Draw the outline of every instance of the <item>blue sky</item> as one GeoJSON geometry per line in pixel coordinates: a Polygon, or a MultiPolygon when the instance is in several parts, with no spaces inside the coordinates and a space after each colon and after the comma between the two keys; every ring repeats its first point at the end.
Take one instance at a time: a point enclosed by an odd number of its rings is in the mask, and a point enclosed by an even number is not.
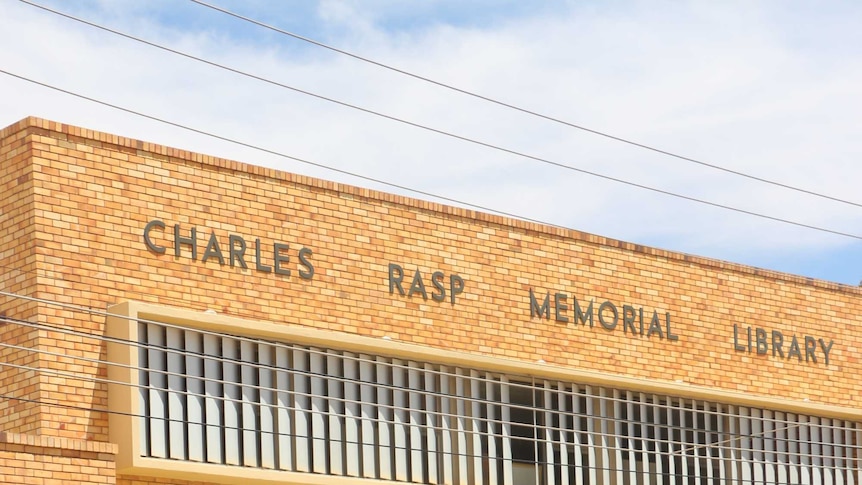
{"type": "MultiPolygon", "coordinates": [[[[393,1],[212,1],[217,5],[276,26],[405,69],[584,126],[753,175],[862,203],[862,89],[862,7],[856,2],[645,2],[393,1]]],[[[651,246],[855,285],[862,281],[862,241],[778,223],[660,195],[442,137],[231,74],[107,34],[12,0],[4,0],[4,15],[0,22],[0,67],[14,73],[253,144],[394,183],[566,227],[651,246]]],[[[128,33],[302,89],[567,165],[746,210],[862,236],[862,209],[761,184],[536,119],[430,86],[233,19],[188,1],[101,1],[43,3],[128,33]]],[[[0,75],[0,125],[33,115],[145,140],[390,192],[394,189],[186,132],[52,92],[0,75]]]]}

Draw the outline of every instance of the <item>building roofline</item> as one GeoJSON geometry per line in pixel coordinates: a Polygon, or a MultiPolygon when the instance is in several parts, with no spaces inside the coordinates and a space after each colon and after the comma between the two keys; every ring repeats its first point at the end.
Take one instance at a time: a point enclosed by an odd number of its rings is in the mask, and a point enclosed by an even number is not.
{"type": "Polygon", "coordinates": [[[0,130],[0,141],[22,131],[72,141],[82,142],[101,147],[112,146],[117,150],[155,159],[167,157],[271,179],[393,204],[435,213],[491,224],[504,226],[554,237],[569,239],[659,258],[686,263],[716,270],[732,272],[849,294],[862,294],[862,288],[845,284],[684,253],[667,250],[623,241],[563,227],[544,224],[424,200],[288,172],[184,150],[35,117],[29,116],[0,130]]]}

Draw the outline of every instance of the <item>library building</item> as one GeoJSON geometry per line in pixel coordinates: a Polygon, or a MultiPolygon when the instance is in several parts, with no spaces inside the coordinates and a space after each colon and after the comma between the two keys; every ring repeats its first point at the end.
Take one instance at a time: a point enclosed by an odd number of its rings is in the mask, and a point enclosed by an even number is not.
{"type": "Polygon", "coordinates": [[[199,484],[692,485],[862,485],[862,288],[637,245],[590,234],[307,177],[36,118],[23,119],[0,133],[0,483],[22,484],[195,485],[199,484]]]}

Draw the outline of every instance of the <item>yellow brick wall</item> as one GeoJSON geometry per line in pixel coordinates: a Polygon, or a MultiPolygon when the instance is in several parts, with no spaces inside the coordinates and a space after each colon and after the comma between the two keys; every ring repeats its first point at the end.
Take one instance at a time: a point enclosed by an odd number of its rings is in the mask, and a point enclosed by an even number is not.
{"type": "MultiPolygon", "coordinates": [[[[575,231],[543,226],[276,171],[31,118],[3,131],[4,146],[25,138],[32,146],[31,172],[33,205],[35,265],[27,277],[37,276],[39,297],[99,309],[126,299],[295,325],[313,327],[525,362],[543,361],[549,365],[855,408],[862,393],[859,334],[861,289],[638,246],[575,231]],[[605,301],[670,314],[678,342],[631,334],[554,321],[530,316],[530,289],[540,296],[562,292],[582,303],[605,301]],[[733,324],[834,341],[829,366],[733,350],[733,324]],[[455,304],[390,293],[387,277],[390,263],[403,266],[405,291],[418,268],[430,294],[433,271],[460,275],[466,285],[455,304]],[[290,277],[254,270],[254,239],[290,244],[290,277]],[[210,234],[214,233],[226,257],[230,234],[246,239],[248,270],[201,259],[210,234]],[[193,260],[187,247],[175,258],[172,245],[172,225],[179,224],[185,237],[193,227],[198,231],[198,260],[193,260]],[[145,225],[156,218],[167,225],[152,232],[155,243],[168,247],[164,255],[148,250],[142,236],[145,225]],[[312,250],[313,279],[303,279],[297,251],[302,247],[312,250]]],[[[78,439],[107,440],[107,419],[102,413],[45,407],[38,433],[78,439]]],[[[83,407],[106,407],[105,386],[44,375],[40,376],[41,396],[83,407]]],[[[104,359],[105,346],[96,340],[47,332],[39,335],[42,346],[75,356],[104,359]]],[[[101,334],[106,318],[63,308],[41,307],[38,321],[101,334]]],[[[106,368],[66,358],[40,359],[43,367],[103,378],[106,368]]],[[[4,197],[4,216],[22,204],[4,197]]],[[[23,319],[33,315],[12,306],[10,316],[23,319]]],[[[9,181],[5,166],[0,181],[9,181]]]]}
{"type": "MultiPolygon", "coordinates": [[[[0,228],[0,290],[11,293],[33,296],[36,288],[35,225],[34,226],[33,186],[30,141],[26,133],[19,130],[4,130],[0,135],[0,228]]],[[[38,344],[38,332],[31,328],[4,322],[4,318],[34,319],[38,312],[36,303],[0,295],[0,342],[17,347],[32,348],[38,344]]],[[[35,432],[39,427],[39,406],[32,402],[21,400],[0,399],[0,430],[23,432],[35,432]]],[[[32,401],[38,401],[38,389],[39,377],[35,372],[10,366],[0,366],[0,393],[32,401]]],[[[38,355],[31,351],[0,345],[0,363],[30,367],[38,362],[38,355]]]]}

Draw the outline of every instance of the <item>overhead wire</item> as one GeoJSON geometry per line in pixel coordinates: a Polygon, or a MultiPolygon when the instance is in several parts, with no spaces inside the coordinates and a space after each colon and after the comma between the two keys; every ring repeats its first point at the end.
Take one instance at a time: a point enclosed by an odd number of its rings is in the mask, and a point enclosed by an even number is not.
{"type": "MultiPolygon", "coordinates": [[[[372,182],[430,197],[522,220],[568,229],[567,227],[471,203],[367,176],[304,159],[225,136],[216,134],[120,106],[64,89],[1,69],[0,73],[59,92],[138,116],[196,133],[302,163],[372,182]]],[[[861,240],[862,236],[794,221],[708,201],[611,177],[590,172],[584,172],[592,175],[666,195],[748,215],[805,228],[861,240]]]]}
{"type": "MultiPolygon", "coordinates": [[[[290,90],[329,102],[442,135],[505,153],[614,182],[676,198],[796,226],[862,240],[862,236],[789,220],[669,191],[583,169],[434,128],[406,120],[307,91],[208,60],[118,31],[26,0],[18,0],[23,3],[63,17],[119,36],[246,77],[290,90]]],[[[364,176],[287,155],[236,140],[192,128],[105,102],[15,74],[4,70],[0,70],[4,74],[93,102],[194,132],[297,161],[377,183],[435,198],[533,222],[545,224],[544,222],[485,207],[469,204],[449,198],[364,176]]]]}
{"type": "MultiPolygon", "coordinates": [[[[0,68],[0,73],[40,86],[114,109],[162,123],[216,139],[284,158],[360,179],[477,209],[526,221],[572,230],[565,226],[471,203],[367,176],[297,157],[225,136],[192,127],[120,106],[16,74],[0,68]]],[[[812,225],[717,203],[603,175],[585,172],[592,175],[650,191],[698,203],[764,219],[859,240],[862,240],[862,236],[855,234],[812,225]]]]}
{"type": "MultiPolygon", "coordinates": [[[[0,394],[0,399],[12,400],[25,403],[57,407],[73,411],[97,412],[160,422],[164,422],[166,426],[173,423],[205,427],[214,426],[205,422],[197,422],[184,419],[147,415],[90,406],[79,406],[40,399],[32,399],[4,394],[0,394]]],[[[756,438],[767,439],[767,434],[785,431],[801,425],[793,424],[785,427],[767,430],[731,437],[719,443],[697,444],[687,448],[682,447],[687,442],[645,437],[633,438],[645,442],[654,442],[669,445],[680,445],[680,449],[658,453],[662,456],[688,456],[689,453],[718,444],[728,444],[748,438],[756,438]]],[[[312,441],[330,439],[311,435],[300,435],[294,432],[275,431],[256,429],[255,433],[305,439],[312,441]]],[[[529,460],[514,458],[501,458],[501,460],[532,465],[550,466],[560,466],[558,462],[540,459],[529,460]]],[[[450,450],[445,452],[437,451],[451,457],[484,458],[482,454],[450,450]]],[[[610,472],[622,470],[611,466],[585,465],[584,468],[610,472]]],[[[219,427],[227,431],[248,432],[246,428],[221,423],[219,427]]],[[[347,445],[367,446],[367,443],[358,439],[353,440],[345,437],[340,441],[347,445]]],[[[580,434],[604,437],[614,437],[614,435],[600,431],[584,431],[580,434]]],[[[396,451],[415,451],[408,446],[391,443],[387,447],[396,451]]],[[[665,471],[660,476],[689,477],[697,477],[686,473],[665,471]]],[[[520,437],[516,440],[546,443],[543,439],[535,436],[520,437]]],[[[471,432],[480,435],[499,438],[504,436],[499,434],[481,430],[471,432]]],[[[806,440],[798,439],[793,442],[803,445],[814,445],[819,444],[810,438],[806,440]]],[[[612,445],[599,443],[592,446],[598,450],[611,449],[612,445]]],[[[788,452],[783,455],[802,457],[810,456],[800,452],[788,452]]],[[[704,432],[687,426],[678,429],[688,432],[704,432]]],[[[843,447],[852,451],[861,446],[844,443],[843,447]]],[[[730,462],[748,462],[742,458],[729,458],[730,462]]],[[[731,450],[747,450],[739,446],[726,446],[731,450]]],[[[359,416],[350,419],[362,420],[380,418],[366,418],[359,416]]],[[[826,468],[842,469],[837,464],[826,468]]],[[[302,412],[314,413],[318,411],[302,410],[302,412]]],[[[448,428],[443,429],[436,427],[443,431],[452,431],[448,428]]],[[[511,440],[513,436],[505,436],[511,440]]],[[[575,466],[569,463],[567,467],[575,466]]]]}
{"type": "Polygon", "coordinates": [[[216,139],[309,165],[363,180],[410,192],[469,207],[527,221],[563,228],[565,227],[495,209],[416,189],[342,169],[337,168],[272,150],[225,136],[223,136],[130,109],[94,98],[57,87],[0,69],[0,73],[37,85],[91,102],[171,126],[216,139]]]}
{"type": "Polygon", "coordinates": [[[235,18],[258,26],[366,63],[452,91],[555,123],[596,135],[615,141],[716,170],[786,189],[829,200],[862,208],[862,204],[826,194],[761,177],[682,155],[666,150],[601,131],[522,107],[424,76],[332,46],[316,40],[294,33],[200,0],[188,0],[194,3],[235,18]]]}

